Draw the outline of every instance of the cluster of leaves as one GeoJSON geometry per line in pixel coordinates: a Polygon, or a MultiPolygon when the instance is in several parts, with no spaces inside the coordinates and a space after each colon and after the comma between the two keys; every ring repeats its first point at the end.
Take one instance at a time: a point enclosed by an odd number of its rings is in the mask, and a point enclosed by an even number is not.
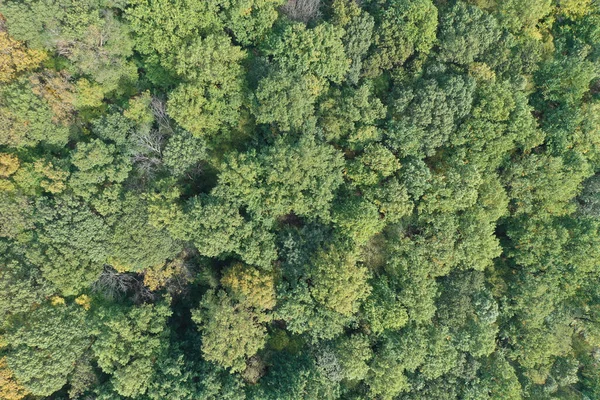
{"type": "Polygon", "coordinates": [[[0,3],[0,351],[0,399],[132,399],[151,400],[440,399],[444,400],[600,399],[600,6],[596,0],[286,0],[5,0],[0,3]]]}

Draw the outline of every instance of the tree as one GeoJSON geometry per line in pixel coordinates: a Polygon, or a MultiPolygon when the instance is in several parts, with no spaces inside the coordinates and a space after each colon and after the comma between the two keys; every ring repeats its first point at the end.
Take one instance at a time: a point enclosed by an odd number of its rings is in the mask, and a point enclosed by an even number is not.
{"type": "Polygon", "coordinates": [[[122,93],[124,86],[137,80],[137,73],[135,65],[126,59],[132,55],[132,43],[129,37],[127,28],[116,18],[112,9],[103,7],[101,2],[90,0],[83,2],[69,0],[63,3],[39,1],[29,1],[25,2],[11,1],[5,2],[0,10],[7,17],[9,33],[17,39],[24,41],[33,49],[47,49],[57,52],[71,60],[79,73],[94,77],[102,96],[111,92],[122,93]]]}
{"type": "MultiPolygon", "coordinates": [[[[0,82],[6,83],[14,80],[17,75],[26,71],[34,69],[48,57],[44,51],[27,48],[23,43],[13,39],[8,34],[2,27],[0,30],[0,82]]],[[[4,19],[0,16],[0,24],[5,25],[4,19]]]]}
{"type": "Polygon", "coordinates": [[[238,119],[242,96],[239,81],[231,80],[222,83],[214,82],[196,82],[185,85],[181,85],[170,94],[169,103],[169,113],[182,127],[199,137],[215,134],[224,127],[233,125],[238,119]]]}
{"type": "Polygon", "coordinates": [[[7,367],[5,358],[4,357],[0,359],[0,393],[4,399],[9,400],[20,400],[28,395],[28,391],[14,379],[13,373],[7,367]]]}
{"type": "Polygon", "coordinates": [[[88,143],[84,142],[80,142],[77,146],[76,150],[72,153],[71,163],[76,169],[70,176],[68,184],[75,194],[85,199],[89,199],[93,195],[97,193],[103,186],[121,183],[126,179],[131,168],[124,154],[120,153],[116,146],[112,144],[108,144],[98,139],[93,139],[88,143]]]}
{"type": "Polygon", "coordinates": [[[307,29],[304,24],[292,23],[285,27],[281,33],[273,37],[266,45],[265,53],[276,61],[278,66],[284,71],[302,76],[313,75],[319,78],[331,80],[336,83],[340,83],[348,71],[349,61],[346,57],[342,40],[343,31],[335,26],[326,23],[320,24],[312,29],[307,29]]]}
{"type": "Polygon", "coordinates": [[[440,58],[445,61],[458,63],[463,65],[472,63],[479,55],[483,53],[492,45],[499,40],[500,32],[495,19],[477,7],[468,5],[462,2],[457,2],[448,13],[444,13],[440,23],[438,36],[441,38],[439,46],[440,48],[440,58]]]}
{"type": "Polygon", "coordinates": [[[240,255],[243,260],[249,264],[261,266],[267,270],[271,268],[271,263],[276,257],[276,252],[273,235],[263,225],[246,220],[240,213],[235,204],[214,196],[201,195],[191,199],[188,204],[186,216],[180,215],[177,222],[168,228],[173,237],[183,240],[191,239],[200,253],[210,257],[217,257],[234,252],[240,255]]]}
{"type": "Polygon", "coordinates": [[[223,35],[210,35],[203,39],[198,38],[187,44],[174,56],[173,67],[176,73],[187,81],[170,93],[168,105],[169,114],[183,127],[196,136],[210,135],[214,134],[225,126],[236,127],[242,100],[243,91],[242,70],[239,64],[246,54],[238,47],[232,46],[229,38],[223,35]]]}
{"type": "Polygon", "coordinates": [[[329,251],[318,254],[315,258],[310,277],[312,283],[311,294],[320,305],[346,316],[352,315],[358,311],[361,302],[369,295],[370,289],[368,282],[368,273],[365,267],[357,264],[353,254],[346,254],[340,249],[334,248],[329,251]]]}
{"type": "Polygon", "coordinates": [[[278,16],[277,8],[284,2],[281,0],[236,0],[225,2],[226,8],[220,13],[220,17],[223,21],[224,25],[232,31],[237,41],[245,45],[257,44],[266,37],[278,16]]]}
{"type": "Polygon", "coordinates": [[[385,117],[386,109],[380,99],[374,96],[372,84],[364,84],[356,89],[352,88],[345,88],[341,90],[332,88],[325,99],[319,103],[318,109],[319,125],[323,130],[327,140],[338,142],[353,149],[360,149],[369,143],[380,139],[380,134],[376,127],[379,121],[385,117]]]}
{"type": "Polygon", "coordinates": [[[468,352],[475,357],[482,357],[491,355],[496,347],[495,341],[497,333],[496,321],[499,315],[498,305],[488,292],[485,286],[483,273],[472,271],[452,274],[444,279],[441,286],[442,290],[437,306],[436,319],[448,328],[449,332],[452,336],[453,345],[461,351],[468,352]]]}
{"type": "Polygon", "coordinates": [[[53,122],[53,115],[48,105],[34,94],[28,81],[21,79],[0,87],[0,121],[5,128],[0,135],[0,144],[17,148],[27,146],[34,146],[41,142],[56,146],[64,146],[67,142],[69,135],[69,130],[67,126],[53,122]]]}
{"type": "Polygon", "coordinates": [[[225,287],[230,290],[232,297],[236,299],[246,308],[253,308],[257,310],[270,310],[274,308],[276,304],[276,296],[274,284],[274,277],[272,273],[265,273],[256,268],[238,263],[232,266],[226,270],[221,279],[221,284],[225,287]]]}
{"type": "Polygon", "coordinates": [[[71,197],[60,197],[55,199],[40,199],[36,205],[36,210],[38,227],[35,246],[27,256],[35,264],[40,266],[44,277],[55,285],[64,295],[74,295],[78,294],[96,280],[102,271],[103,264],[106,260],[109,228],[101,217],[92,212],[88,206],[71,197]]]}
{"type": "Polygon", "coordinates": [[[340,338],[335,345],[335,352],[340,364],[344,378],[351,381],[358,381],[363,380],[369,371],[369,367],[368,363],[372,357],[373,353],[367,336],[362,334],[357,334],[346,337],[340,338]]]}
{"type": "Polygon", "coordinates": [[[339,0],[333,2],[332,6],[333,10],[333,21],[344,28],[345,33],[342,39],[345,49],[346,56],[350,59],[350,67],[347,76],[348,81],[353,84],[357,84],[362,74],[363,62],[373,41],[374,19],[370,14],[362,10],[356,3],[339,0]]]}
{"type": "Polygon", "coordinates": [[[571,171],[565,166],[562,158],[545,155],[531,154],[515,163],[507,172],[505,180],[510,186],[509,196],[512,200],[512,206],[515,213],[532,213],[536,210],[542,209],[551,214],[558,215],[565,214],[572,210],[573,205],[571,201],[577,192],[579,184],[583,178],[578,171],[571,171]]]}
{"type": "Polygon", "coordinates": [[[108,253],[108,259],[114,267],[121,271],[140,271],[152,267],[164,265],[168,259],[172,259],[180,250],[179,246],[165,231],[154,228],[148,222],[145,203],[138,198],[128,195],[122,202],[120,212],[111,217],[115,220],[112,231],[108,253]]]}
{"type": "Polygon", "coordinates": [[[312,400],[323,399],[334,399],[340,397],[340,392],[339,383],[331,380],[319,365],[315,359],[306,354],[293,354],[285,351],[280,353],[280,356],[274,359],[270,374],[264,378],[264,384],[250,392],[250,399],[273,399],[290,400],[302,397],[312,400]]]}
{"type": "Polygon", "coordinates": [[[33,228],[33,222],[32,215],[33,208],[27,197],[15,193],[5,192],[1,191],[0,194],[0,237],[15,239],[22,233],[33,228]]]}
{"type": "Polygon", "coordinates": [[[596,174],[586,180],[583,184],[583,188],[578,198],[579,204],[579,208],[582,213],[593,218],[598,218],[600,215],[600,196],[599,198],[600,190],[600,179],[596,174]]]}
{"type": "Polygon", "coordinates": [[[309,135],[304,135],[298,140],[280,138],[275,141],[274,145],[266,148],[260,154],[253,151],[228,158],[222,168],[217,186],[213,191],[214,195],[228,200],[232,203],[245,207],[258,218],[277,218],[292,213],[303,217],[329,219],[329,209],[334,196],[334,192],[342,182],[342,156],[331,146],[319,143],[309,135]]]}
{"type": "Polygon", "coordinates": [[[136,38],[136,48],[152,60],[151,67],[156,61],[156,55],[160,55],[161,64],[165,68],[172,68],[168,58],[162,57],[173,49],[179,49],[192,39],[208,33],[218,31],[222,24],[218,17],[219,2],[211,1],[199,3],[191,0],[179,0],[175,2],[164,0],[135,0],[130,2],[131,6],[126,8],[126,17],[136,38]]]}
{"type": "Polygon", "coordinates": [[[166,143],[163,153],[163,160],[166,166],[171,170],[174,175],[179,176],[190,170],[200,162],[207,158],[207,149],[206,142],[200,138],[195,137],[186,131],[180,130],[176,130],[166,143]]]}
{"type": "Polygon", "coordinates": [[[320,2],[317,0],[289,0],[280,7],[280,11],[285,15],[292,20],[298,21],[306,23],[314,19],[320,15],[320,2]]]}
{"type": "Polygon", "coordinates": [[[295,75],[281,70],[277,70],[261,80],[255,93],[256,103],[253,111],[258,123],[265,124],[275,124],[281,131],[298,130],[314,116],[314,105],[318,97],[324,90],[326,86],[324,82],[312,75],[302,76],[295,75]]]}
{"type": "Polygon", "coordinates": [[[168,336],[167,320],[171,313],[167,299],[155,305],[147,304],[120,309],[116,306],[112,309],[100,310],[98,317],[99,323],[94,332],[97,338],[92,347],[99,366],[104,372],[111,375],[111,381],[115,390],[119,395],[127,397],[137,397],[145,394],[154,377],[156,359],[168,349],[166,340],[168,336]]]}
{"type": "MultiPolygon", "coordinates": [[[[389,145],[392,149],[396,149],[404,156],[419,156],[424,155],[431,156],[436,148],[445,144],[451,134],[456,128],[458,122],[469,114],[473,99],[475,83],[472,78],[459,75],[449,74],[437,75],[430,78],[421,80],[417,83],[418,90],[399,91],[394,110],[395,117],[387,132],[389,145]]],[[[446,68],[441,66],[442,71],[446,68]]]]}
{"type": "Polygon", "coordinates": [[[210,290],[203,298],[199,308],[193,311],[193,320],[198,324],[202,334],[202,352],[205,358],[231,370],[231,372],[241,372],[245,367],[246,360],[264,347],[266,339],[266,328],[260,324],[256,314],[239,304],[234,303],[225,291],[216,292],[210,290]]]}
{"type": "Polygon", "coordinates": [[[384,0],[369,1],[369,6],[375,18],[377,33],[374,40],[375,52],[368,58],[366,68],[367,76],[376,77],[382,72],[404,64],[410,56],[416,53],[426,56],[431,49],[435,41],[438,22],[438,10],[430,0],[412,0],[408,1],[384,0]]]}
{"type": "Polygon", "coordinates": [[[600,173],[600,13],[595,0],[330,0],[0,0],[0,399],[73,398],[163,400],[376,400],[600,399],[600,173]]]}
{"type": "Polygon", "coordinates": [[[44,304],[28,313],[26,318],[22,317],[7,331],[6,338],[10,346],[6,354],[6,363],[16,379],[28,391],[37,396],[49,396],[63,387],[74,368],[76,362],[89,348],[93,341],[91,337],[90,326],[85,310],[77,305],[65,305],[60,303],[55,306],[48,304],[44,304]]]}
{"type": "Polygon", "coordinates": [[[354,196],[335,203],[332,211],[332,219],[339,232],[352,240],[358,245],[364,245],[377,234],[381,232],[385,226],[385,220],[381,218],[379,211],[377,206],[363,197],[354,196]]]}
{"type": "Polygon", "coordinates": [[[369,330],[375,334],[380,334],[387,330],[396,331],[400,330],[408,321],[408,315],[406,310],[403,306],[396,291],[391,287],[386,277],[382,276],[372,282],[372,290],[369,296],[362,305],[362,313],[369,330]]]}
{"type": "Polygon", "coordinates": [[[392,175],[400,168],[400,164],[393,153],[384,146],[377,144],[371,144],[365,147],[364,153],[359,156],[349,164],[348,173],[350,179],[354,181],[357,185],[364,186],[376,185],[392,175]]]}
{"type": "Polygon", "coordinates": [[[534,0],[528,4],[524,4],[514,0],[510,0],[505,2],[500,3],[496,6],[502,23],[507,27],[513,31],[532,29],[535,29],[535,25],[549,15],[552,11],[552,2],[549,0],[534,0]]]}
{"type": "Polygon", "coordinates": [[[0,315],[2,318],[2,328],[9,327],[13,316],[17,316],[26,313],[52,295],[54,291],[52,287],[45,282],[39,270],[33,266],[18,262],[14,260],[18,255],[14,249],[8,248],[3,249],[5,254],[2,260],[4,267],[0,274],[0,287],[6,295],[5,297],[0,300],[0,315]]]}

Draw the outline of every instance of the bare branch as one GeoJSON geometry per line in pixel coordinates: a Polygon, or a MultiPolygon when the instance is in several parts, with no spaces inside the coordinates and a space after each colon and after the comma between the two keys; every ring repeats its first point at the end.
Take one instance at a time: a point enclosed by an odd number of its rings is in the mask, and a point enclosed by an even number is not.
{"type": "Polygon", "coordinates": [[[103,295],[105,297],[112,300],[122,298],[130,290],[135,286],[136,280],[133,276],[125,273],[119,273],[110,266],[105,266],[104,270],[96,282],[92,286],[92,290],[103,295]]]}
{"type": "Polygon", "coordinates": [[[282,6],[281,6],[280,10],[292,20],[300,21],[306,23],[320,15],[319,8],[320,10],[320,0],[288,0],[288,2],[282,6]]]}
{"type": "Polygon", "coordinates": [[[157,97],[153,97],[151,101],[150,106],[151,110],[154,115],[159,126],[159,130],[165,130],[167,134],[173,134],[173,129],[170,122],[170,119],[167,113],[166,105],[165,101],[157,97]]]}

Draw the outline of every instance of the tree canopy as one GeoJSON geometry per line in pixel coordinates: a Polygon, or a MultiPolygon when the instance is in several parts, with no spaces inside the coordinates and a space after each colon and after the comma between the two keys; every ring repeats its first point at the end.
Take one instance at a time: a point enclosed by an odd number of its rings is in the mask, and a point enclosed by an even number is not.
{"type": "Polygon", "coordinates": [[[485,400],[600,400],[600,2],[591,0],[0,0],[0,399],[279,400],[485,400]]]}

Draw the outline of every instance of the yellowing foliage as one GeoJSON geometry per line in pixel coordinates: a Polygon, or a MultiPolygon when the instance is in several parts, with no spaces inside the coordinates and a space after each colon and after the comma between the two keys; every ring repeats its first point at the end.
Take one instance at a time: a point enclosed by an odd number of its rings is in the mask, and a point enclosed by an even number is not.
{"type": "Polygon", "coordinates": [[[1,29],[3,19],[0,14],[0,82],[9,82],[15,78],[19,73],[34,69],[48,57],[44,51],[31,49],[27,48],[22,42],[12,39],[7,32],[1,29]]]}
{"type": "Polygon", "coordinates": [[[15,379],[12,372],[8,369],[5,357],[0,358],[0,398],[4,400],[19,400],[24,398],[28,394],[27,390],[20,385],[15,379]]]}
{"type": "Polygon", "coordinates": [[[128,265],[117,259],[113,257],[109,257],[107,261],[108,261],[108,264],[118,272],[123,273],[131,271],[133,267],[130,265],[128,265]]]}
{"type": "Polygon", "coordinates": [[[183,260],[177,259],[163,265],[158,265],[147,269],[144,273],[144,285],[152,291],[158,290],[166,285],[174,276],[184,274],[184,269],[183,260]]]}
{"type": "Polygon", "coordinates": [[[585,15],[593,11],[593,4],[592,0],[560,0],[559,2],[558,9],[559,13],[564,15],[569,18],[574,19],[580,18],[585,15]]]}
{"type": "Polygon", "coordinates": [[[88,296],[84,294],[75,299],[75,303],[81,306],[86,310],[89,310],[91,306],[91,298],[88,296]]]}
{"type": "Polygon", "coordinates": [[[65,299],[62,297],[57,295],[50,297],[50,303],[54,306],[58,306],[65,305],[65,299]]]}
{"type": "Polygon", "coordinates": [[[52,121],[56,123],[69,123],[74,112],[75,92],[74,86],[69,81],[70,76],[64,72],[44,71],[45,72],[33,74],[30,78],[33,92],[46,101],[53,114],[52,121]]]}
{"type": "Polygon", "coordinates": [[[76,107],[81,108],[94,108],[102,106],[102,101],[104,97],[104,94],[100,85],[90,83],[90,81],[84,78],[77,80],[76,86],[76,90],[77,94],[75,101],[76,107]]]}
{"type": "Polygon", "coordinates": [[[8,177],[17,171],[20,165],[19,160],[16,156],[6,153],[0,153],[0,177],[4,178],[8,177]]]}
{"type": "Polygon", "coordinates": [[[481,81],[485,81],[494,82],[496,79],[496,74],[486,63],[476,62],[469,65],[469,72],[468,70],[469,75],[477,80],[481,81]]]}
{"type": "Polygon", "coordinates": [[[247,266],[237,263],[227,270],[221,280],[221,283],[227,288],[236,296],[241,297],[242,303],[248,307],[253,307],[259,309],[268,310],[273,308],[276,302],[275,297],[274,278],[272,274],[266,274],[253,267],[247,266]]]}
{"type": "Polygon", "coordinates": [[[40,182],[40,186],[45,190],[49,192],[54,194],[62,192],[66,187],[66,181],[70,172],[56,168],[51,162],[46,162],[41,160],[37,160],[34,165],[34,170],[38,173],[42,174],[45,178],[40,182]]]}

